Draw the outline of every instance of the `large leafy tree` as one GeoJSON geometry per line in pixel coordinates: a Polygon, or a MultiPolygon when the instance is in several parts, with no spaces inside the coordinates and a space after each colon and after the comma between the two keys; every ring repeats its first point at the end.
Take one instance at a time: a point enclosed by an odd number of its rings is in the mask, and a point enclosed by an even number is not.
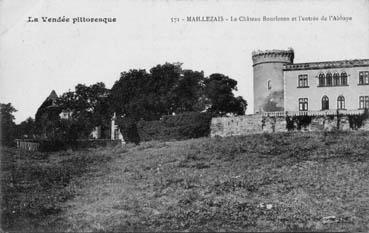
{"type": "Polygon", "coordinates": [[[171,64],[167,63],[163,65],[158,65],[152,68],[148,74],[145,70],[131,70],[128,72],[122,72],[120,79],[116,82],[112,88],[110,101],[112,109],[119,115],[123,115],[137,121],[141,119],[148,120],[158,120],[161,116],[171,114],[176,111],[178,103],[176,102],[177,98],[176,93],[181,76],[182,69],[181,69],[180,64],[171,64]]]}
{"type": "Polygon", "coordinates": [[[204,93],[210,102],[210,106],[207,110],[214,115],[219,116],[227,115],[225,114],[229,113],[236,115],[244,115],[247,107],[247,102],[241,97],[234,97],[233,91],[237,91],[237,81],[229,78],[223,74],[216,73],[210,75],[208,79],[205,80],[205,86],[204,93]]]}
{"type": "Polygon", "coordinates": [[[0,109],[1,113],[0,120],[0,126],[1,144],[7,145],[11,145],[15,138],[15,130],[16,126],[14,122],[15,116],[14,118],[13,112],[14,114],[17,110],[11,105],[11,103],[6,104],[0,103],[0,109]]]}
{"type": "Polygon", "coordinates": [[[203,72],[194,71],[190,70],[184,70],[181,75],[176,84],[173,90],[171,98],[173,107],[173,112],[177,113],[190,112],[196,111],[197,112],[201,111],[205,109],[205,103],[203,102],[204,80],[205,80],[203,72]]]}
{"type": "Polygon", "coordinates": [[[61,120],[61,128],[65,131],[75,131],[70,137],[77,138],[87,138],[95,126],[102,126],[103,130],[109,128],[109,122],[111,115],[108,102],[109,89],[106,88],[104,83],[100,82],[89,86],[83,84],[79,84],[75,87],[75,91],[69,91],[65,93],[57,100],[57,104],[61,110],[69,113],[70,117],[69,119],[61,120]]]}
{"type": "Polygon", "coordinates": [[[119,115],[124,115],[132,118],[137,120],[142,118],[145,119],[152,117],[151,112],[153,111],[154,95],[148,91],[149,74],[144,70],[131,70],[127,72],[122,72],[119,80],[115,82],[111,90],[111,94],[109,100],[112,111],[116,112],[119,115]]]}
{"type": "Polygon", "coordinates": [[[247,104],[245,100],[241,97],[234,97],[233,92],[236,88],[237,82],[222,74],[212,74],[209,78],[205,78],[203,72],[188,70],[183,70],[180,63],[171,64],[167,63],[151,68],[149,74],[144,70],[131,70],[128,72],[122,72],[120,78],[114,85],[111,91],[110,103],[113,111],[120,115],[128,117],[137,121],[141,119],[146,120],[159,120],[162,116],[192,111],[200,112],[206,109],[215,115],[223,115],[227,113],[238,115],[244,114],[247,104]]]}

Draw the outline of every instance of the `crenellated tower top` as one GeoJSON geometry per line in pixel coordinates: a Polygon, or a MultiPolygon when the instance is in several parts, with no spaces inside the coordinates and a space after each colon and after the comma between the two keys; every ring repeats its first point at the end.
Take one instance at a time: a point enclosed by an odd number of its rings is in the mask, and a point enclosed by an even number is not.
{"type": "Polygon", "coordinates": [[[294,59],[294,51],[291,47],[287,50],[268,50],[260,51],[262,50],[253,51],[252,54],[253,66],[263,63],[285,63],[292,64],[294,59]]]}

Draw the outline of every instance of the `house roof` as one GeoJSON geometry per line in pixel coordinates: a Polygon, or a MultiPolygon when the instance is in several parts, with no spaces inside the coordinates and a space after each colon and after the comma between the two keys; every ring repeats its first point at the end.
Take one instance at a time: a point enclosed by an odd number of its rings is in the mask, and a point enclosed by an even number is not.
{"type": "Polygon", "coordinates": [[[52,90],[49,96],[48,95],[48,99],[50,99],[54,100],[58,98],[57,94],[56,94],[55,90],[52,90]]]}

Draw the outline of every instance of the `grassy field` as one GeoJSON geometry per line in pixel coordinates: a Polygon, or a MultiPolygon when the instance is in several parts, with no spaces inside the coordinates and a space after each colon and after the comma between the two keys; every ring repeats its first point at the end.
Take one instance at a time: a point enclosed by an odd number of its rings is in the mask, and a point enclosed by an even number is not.
{"type": "Polygon", "coordinates": [[[267,134],[222,138],[205,138],[173,142],[147,142],[137,146],[130,145],[123,147],[92,149],[84,151],[55,153],[47,155],[39,154],[23,158],[21,164],[7,165],[7,170],[13,170],[13,185],[8,184],[10,179],[3,179],[2,192],[6,194],[2,204],[2,229],[28,229],[66,231],[263,231],[369,231],[369,132],[338,132],[322,133],[299,133],[267,134]],[[34,175],[35,170],[41,172],[34,175]]]}

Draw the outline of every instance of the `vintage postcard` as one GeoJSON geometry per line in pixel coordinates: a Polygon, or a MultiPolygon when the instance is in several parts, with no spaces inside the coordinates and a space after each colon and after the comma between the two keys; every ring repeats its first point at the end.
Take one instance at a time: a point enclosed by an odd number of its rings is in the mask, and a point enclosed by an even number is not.
{"type": "Polygon", "coordinates": [[[0,232],[62,232],[193,231],[277,231],[353,231],[368,232],[369,226],[369,0],[153,0],[0,0],[0,110],[1,179],[0,232]]]}

